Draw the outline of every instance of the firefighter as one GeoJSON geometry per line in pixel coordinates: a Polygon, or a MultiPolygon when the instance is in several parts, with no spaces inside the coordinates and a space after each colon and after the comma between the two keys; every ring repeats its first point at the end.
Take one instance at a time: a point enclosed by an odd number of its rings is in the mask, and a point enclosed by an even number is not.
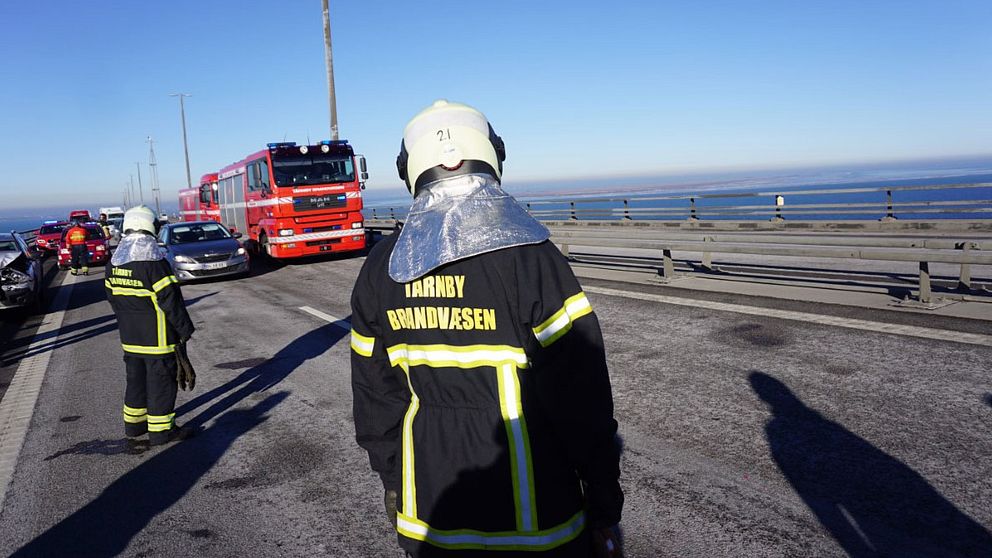
{"type": "Polygon", "coordinates": [[[72,275],[76,275],[80,272],[84,275],[88,275],[88,247],[86,242],[88,234],[87,230],[80,221],[75,221],[73,226],[66,233],[66,242],[70,250],[71,256],[70,266],[72,275]]]}
{"type": "Polygon", "coordinates": [[[505,146],[482,113],[466,105],[439,100],[415,116],[406,126],[396,167],[414,198],[405,225],[372,249],[359,275],[352,296],[352,380],[356,437],[383,483],[386,513],[398,533],[399,544],[411,556],[514,556],[542,552],[552,556],[623,556],[618,526],[624,497],[619,484],[619,451],[611,390],[599,322],[566,260],[548,239],[550,233],[501,188],[505,146]]]}
{"type": "Polygon", "coordinates": [[[125,213],[123,224],[124,236],[107,266],[105,284],[107,296],[116,315],[124,356],[126,383],[123,411],[125,435],[133,440],[147,433],[149,445],[157,445],[188,437],[194,432],[189,428],[179,428],[174,422],[174,409],[177,393],[177,351],[182,351],[194,332],[194,327],[188,313],[176,278],[160,251],[155,237],[156,221],[154,212],[146,206],[136,206],[125,213]]]}
{"type": "Polygon", "coordinates": [[[105,213],[99,213],[98,223],[103,231],[106,238],[110,239],[111,236],[110,231],[110,226],[109,222],[105,213]]]}

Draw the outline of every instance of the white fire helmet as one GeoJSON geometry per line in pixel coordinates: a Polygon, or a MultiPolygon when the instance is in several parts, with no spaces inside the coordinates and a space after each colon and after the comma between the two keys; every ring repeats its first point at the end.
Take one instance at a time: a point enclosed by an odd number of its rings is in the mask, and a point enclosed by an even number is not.
{"type": "Polygon", "coordinates": [[[500,181],[502,172],[502,164],[505,159],[505,149],[502,139],[496,134],[486,118],[481,112],[467,105],[440,99],[413,117],[405,127],[399,155],[397,159],[397,168],[400,178],[404,180],[411,193],[415,195],[419,187],[442,178],[475,173],[490,174],[500,181]]]}
{"type": "Polygon", "coordinates": [[[132,231],[145,231],[151,234],[156,234],[156,216],[153,210],[144,205],[140,205],[129,209],[125,212],[122,227],[125,233],[132,231]]]}

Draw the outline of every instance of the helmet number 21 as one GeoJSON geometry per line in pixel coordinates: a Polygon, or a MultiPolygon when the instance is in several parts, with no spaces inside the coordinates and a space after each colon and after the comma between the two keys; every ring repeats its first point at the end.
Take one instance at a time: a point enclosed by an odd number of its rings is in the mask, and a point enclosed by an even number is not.
{"type": "Polygon", "coordinates": [[[440,141],[451,140],[450,129],[437,130],[436,134],[440,141]]]}

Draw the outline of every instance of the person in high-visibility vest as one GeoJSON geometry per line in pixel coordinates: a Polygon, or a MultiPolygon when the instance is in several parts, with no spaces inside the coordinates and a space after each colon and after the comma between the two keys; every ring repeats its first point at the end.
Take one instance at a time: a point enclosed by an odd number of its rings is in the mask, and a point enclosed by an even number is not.
{"type": "Polygon", "coordinates": [[[182,354],[195,329],[186,308],[177,279],[159,249],[155,235],[155,214],[149,207],[137,206],[126,211],[122,227],[125,234],[106,267],[105,286],[107,297],[117,318],[126,371],[126,385],[123,410],[125,435],[133,440],[147,434],[150,445],[157,445],[189,437],[193,429],[176,427],[174,407],[180,382],[177,351],[182,354]]]}
{"type": "Polygon", "coordinates": [[[89,233],[85,227],[77,221],[66,233],[66,242],[71,254],[71,260],[70,265],[72,275],[76,275],[81,272],[84,275],[88,275],[88,247],[86,241],[89,233]]]}
{"type": "Polygon", "coordinates": [[[619,525],[624,496],[619,483],[620,451],[610,381],[599,322],[565,258],[549,240],[550,233],[500,187],[506,147],[482,113],[468,106],[441,100],[416,115],[406,126],[396,166],[414,199],[404,226],[372,248],[355,283],[352,298],[352,380],[356,437],[383,483],[386,514],[397,530],[400,545],[410,556],[505,557],[513,556],[622,557],[619,525]]]}

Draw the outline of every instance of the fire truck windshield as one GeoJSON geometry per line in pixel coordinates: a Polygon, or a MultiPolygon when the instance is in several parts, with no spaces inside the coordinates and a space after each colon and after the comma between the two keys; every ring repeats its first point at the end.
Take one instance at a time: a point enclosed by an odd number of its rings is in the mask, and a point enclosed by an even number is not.
{"type": "Polygon", "coordinates": [[[354,181],[355,177],[352,158],[348,156],[329,154],[318,153],[305,155],[283,156],[273,159],[273,172],[276,186],[294,186],[349,182],[354,181]]]}

